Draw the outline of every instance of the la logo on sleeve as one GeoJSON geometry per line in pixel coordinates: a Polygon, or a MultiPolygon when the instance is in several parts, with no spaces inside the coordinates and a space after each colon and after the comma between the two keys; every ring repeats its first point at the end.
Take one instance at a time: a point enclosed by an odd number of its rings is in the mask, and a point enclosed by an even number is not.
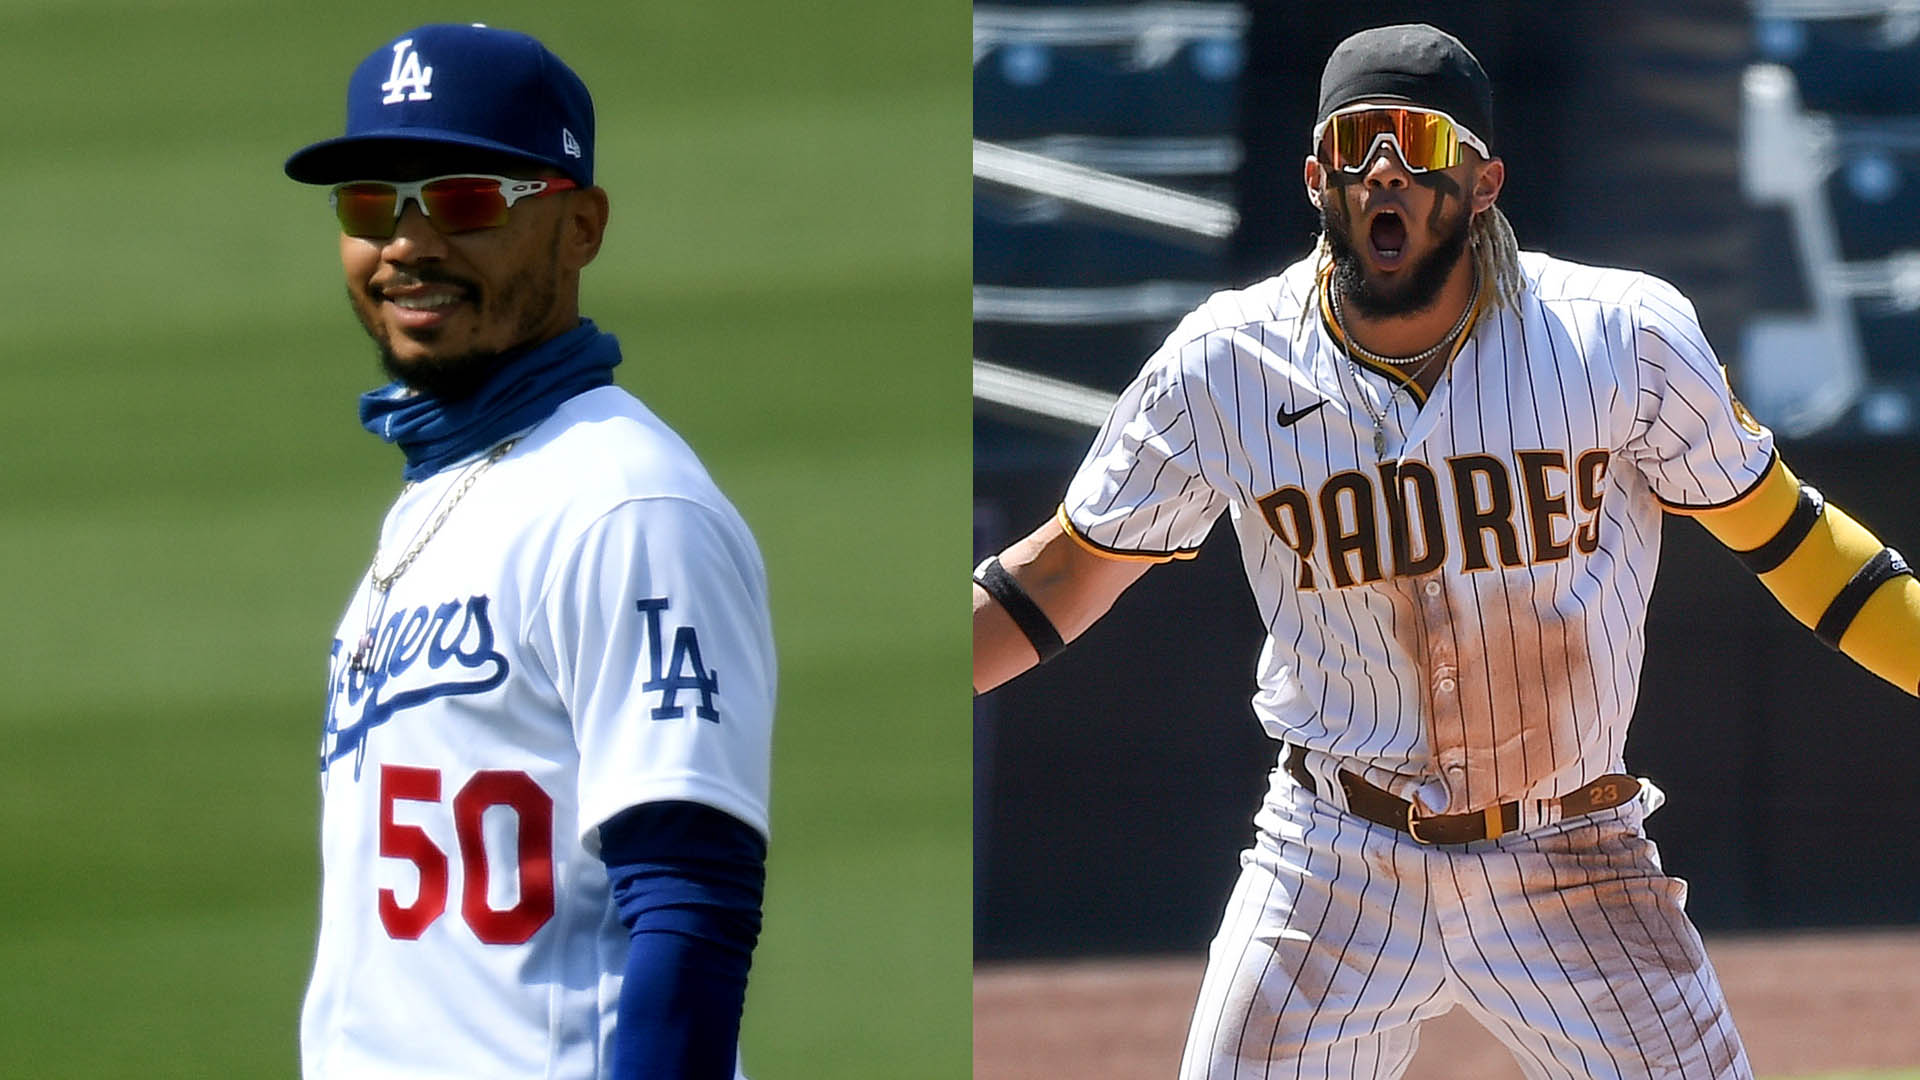
{"type": "Polygon", "coordinates": [[[389,79],[380,85],[387,93],[382,99],[382,104],[395,104],[404,100],[417,101],[430,100],[432,96],[428,88],[434,70],[430,67],[423,67],[417,50],[412,50],[413,40],[409,38],[396,42],[393,47],[394,57],[389,79]]]}
{"type": "Polygon", "coordinates": [[[671,607],[669,597],[648,597],[636,602],[636,608],[645,618],[651,677],[641,686],[644,692],[663,692],[662,703],[650,711],[654,721],[685,717],[686,709],[676,701],[681,691],[695,691],[700,696],[694,712],[702,720],[719,723],[721,718],[713,699],[718,690],[717,671],[705,668],[695,629],[687,624],[674,629],[670,661],[665,652],[663,613],[671,607]]]}

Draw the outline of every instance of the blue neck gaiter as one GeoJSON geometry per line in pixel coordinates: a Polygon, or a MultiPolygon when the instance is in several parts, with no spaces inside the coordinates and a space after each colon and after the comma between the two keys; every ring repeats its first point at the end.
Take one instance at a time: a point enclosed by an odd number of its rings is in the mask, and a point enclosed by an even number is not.
{"type": "Polygon", "coordinates": [[[581,393],[613,383],[612,370],[622,359],[616,337],[599,331],[590,320],[582,319],[576,328],[512,357],[472,397],[450,403],[429,395],[409,393],[399,381],[361,395],[359,406],[360,420],[369,431],[403,450],[407,462],[403,475],[407,481],[418,481],[492,446],[513,433],[533,426],[552,414],[561,403],[581,393]]]}

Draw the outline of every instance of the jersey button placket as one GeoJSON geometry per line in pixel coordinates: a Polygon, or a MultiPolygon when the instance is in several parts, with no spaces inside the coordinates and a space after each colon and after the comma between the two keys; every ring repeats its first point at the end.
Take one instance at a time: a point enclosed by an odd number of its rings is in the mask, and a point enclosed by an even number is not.
{"type": "Polygon", "coordinates": [[[1465,750],[1455,741],[1460,735],[1460,701],[1458,695],[1458,669],[1451,645],[1452,639],[1445,584],[1435,576],[1421,583],[1418,590],[1418,602],[1427,631],[1427,688],[1432,715],[1429,729],[1434,755],[1450,798],[1457,801],[1464,795],[1466,781],[1465,750]]]}
{"type": "Polygon", "coordinates": [[[1422,586],[1424,612],[1430,640],[1429,657],[1431,664],[1430,683],[1437,695],[1451,695],[1457,688],[1455,677],[1457,672],[1451,651],[1447,646],[1450,637],[1444,632],[1447,625],[1445,602],[1443,598],[1444,588],[1438,580],[1430,579],[1422,586]]]}

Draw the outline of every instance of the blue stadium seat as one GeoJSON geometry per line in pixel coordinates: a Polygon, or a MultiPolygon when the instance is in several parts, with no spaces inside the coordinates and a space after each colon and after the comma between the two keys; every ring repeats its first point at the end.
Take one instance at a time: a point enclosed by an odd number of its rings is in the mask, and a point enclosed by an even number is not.
{"type": "MultiPolygon", "coordinates": [[[[1920,215],[1914,212],[1920,197],[1920,120],[1865,122],[1853,117],[1836,118],[1836,128],[1840,134],[1837,167],[1827,181],[1826,192],[1833,214],[1842,257],[1848,261],[1882,257],[1896,250],[1920,249],[1920,215]]],[[[1920,109],[1920,98],[1912,106],[1920,109]]]]}
{"type": "Polygon", "coordinates": [[[1920,311],[1899,311],[1880,300],[1863,300],[1855,303],[1856,322],[1870,378],[1875,381],[1920,378],[1920,311]]]}
{"type": "Polygon", "coordinates": [[[974,221],[974,281],[982,284],[1032,286],[1102,286],[1149,280],[1215,280],[1222,271],[1221,255],[1203,252],[1157,237],[1069,216],[1036,220],[1029,208],[1060,205],[1027,198],[1014,202],[997,195],[976,194],[974,221]]]}
{"type": "Polygon", "coordinates": [[[984,139],[1005,140],[1062,132],[1113,135],[1232,134],[1240,59],[1237,39],[1210,39],[1183,43],[1165,62],[1142,68],[1133,61],[1131,49],[1019,43],[998,45],[974,65],[975,134],[984,139]]]}
{"type": "MultiPolygon", "coordinates": [[[[1233,169],[1239,158],[1237,107],[1243,52],[1233,10],[1219,5],[1167,6],[1179,25],[1158,26],[1156,16],[1107,4],[1078,17],[1076,4],[1021,4],[1012,18],[997,10],[981,21],[974,67],[975,136],[979,139],[1230,203],[1233,169]]],[[[1137,315],[1138,292],[1125,288],[1147,282],[1214,283],[1225,279],[1226,253],[1202,251],[1139,225],[1128,226],[1054,200],[977,184],[974,205],[974,281],[982,290],[974,356],[1113,392],[1124,386],[1167,333],[1178,314],[1137,315]],[[1112,301],[1124,314],[1086,316],[1092,322],[1037,323],[1020,319],[1070,318],[1058,307],[1036,316],[1031,306],[1062,302],[1050,289],[1116,289],[1093,297],[1095,308],[1112,301]]],[[[976,455],[980,462],[1050,457],[1062,469],[1084,449],[1085,431],[1067,438],[1044,422],[1017,423],[991,409],[976,409],[976,455]]],[[[1201,296],[1213,286],[1191,286],[1201,296]]]]}
{"type": "Polygon", "coordinates": [[[1020,368],[1102,390],[1117,393],[1129,383],[1155,349],[1160,346],[1171,329],[1167,323],[1123,323],[1099,326],[1057,326],[1022,324],[976,323],[974,330],[974,352],[979,358],[1002,360],[1020,368]]]}
{"type": "Polygon", "coordinates": [[[1814,112],[1896,115],[1912,114],[1920,96],[1920,25],[1910,19],[1885,16],[1826,19],[1765,18],[1755,24],[1755,42],[1761,58],[1788,66],[1796,76],[1805,108],[1814,112]]]}

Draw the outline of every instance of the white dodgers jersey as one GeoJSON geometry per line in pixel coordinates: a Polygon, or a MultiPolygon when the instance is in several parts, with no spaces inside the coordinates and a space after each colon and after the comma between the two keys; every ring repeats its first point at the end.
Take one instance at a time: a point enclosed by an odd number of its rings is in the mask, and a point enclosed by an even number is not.
{"type": "Polygon", "coordinates": [[[628,944],[598,854],[597,826],[629,806],[679,799],[718,808],[766,835],[775,668],[763,566],[751,534],[684,443],[631,395],[611,385],[573,397],[482,472],[480,458],[409,487],[382,525],[377,570],[387,574],[451,500],[451,510],[383,600],[363,581],[334,638],[321,757],[324,879],[317,958],[301,1021],[304,1077],[331,1080],[588,1080],[606,1075],[628,944]],[[373,646],[355,666],[356,643],[370,631],[373,646]]]}
{"type": "Polygon", "coordinates": [[[1486,299],[1429,400],[1399,371],[1351,358],[1325,304],[1322,276],[1308,260],[1246,290],[1217,294],[1184,320],[1123,395],[1070,486],[1060,516],[1073,537],[1108,556],[1162,559],[1192,555],[1222,510],[1231,516],[1266,634],[1253,709],[1270,735],[1302,746],[1323,790],[1338,790],[1331,772],[1345,767],[1437,814],[1561,795],[1606,772],[1618,772],[1644,650],[1643,621],[1659,552],[1662,507],[1699,510],[1732,501],[1756,485],[1772,464],[1772,436],[1738,405],[1686,299],[1667,283],[1637,272],[1591,268],[1524,252],[1518,305],[1496,307],[1486,299]]]}

